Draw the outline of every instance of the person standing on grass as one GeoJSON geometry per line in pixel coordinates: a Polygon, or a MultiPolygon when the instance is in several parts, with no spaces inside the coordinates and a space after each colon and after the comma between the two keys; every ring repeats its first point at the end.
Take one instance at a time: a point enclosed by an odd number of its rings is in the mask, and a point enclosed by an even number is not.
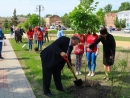
{"type": "Polygon", "coordinates": [[[28,44],[29,50],[30,52],[32,50],[32,46],[33,36],[34,33],[31,26],[30,26],[27,32],[26,32],[28,40],[28,44]]]}
{"type": "Polygon", "coordinates": [[[43,34],[40,28],[38,28],[37,35],[37,40],[38,50],[42,51],[40,50],[42,50],[43,40],[43,34]]]}
{"type": "Polygon", "coordinates": [[[1,60],[5,59],[2,57],[2,52],[1,54],[2,51],[2,46],[4,37],[5,39],[2,29],[2,23],[0,23],[0,60],[1,60]]]}
{"type": "MultiPolygon", "coordinates": [[[[96,45],[92,51],[90,48],[86,48],[86,56],[88,63],[88,69],[89,71],[88,76],[94,76],[95,75],[96,63],[96,58],[98,54],[99,48],[100,47],[96,47],[100,45],[98,45],[96,45]]],[[[99,36],[95,33],[91,34],[90,32],[89,34],[87,34],[85,38],[86,40],[85,41],[86,45],[88,45],[94,42],[98,37],[99,36]]]]}
{"type": "Polygon", "coordinates": [[[64,36],[64,31],[62,30],[60,25],[58,25],[58,30],[57,35],[57,39],[61,37],[62,36],[64,36]]]}
{"type": "Polygon", "coordinates": [[[46,25],[44,25],[44,30],[45,32],[44,39],[45,37],[44,42],[46,42],[48,40],[49,43],[48,32],[48,27],[47,29],[46,25]]]}
{"type": "Polygon", "coordinates": [[[85,35],[83,34],[75,34],[73,35],[79,37],[80,41],[80,43],[74,47],[74,53],[76,56],[75,69],[76,67],[76,75],[78,75],[82,74],[80,70],[81,70],[82,63],[82,59],[84,51],[85,35]]]}
{"type": "Polygon", "coordinates": [[[100,31],[100,34],[97,40],[96,40],[91,44],[86,46],[86,47],[92,49],[90,50],[94,50],[94,47],[101,41],[103,45],[103,63],[104,65],[105,77],[102,79],[109,80],[109,73],[111,70],[112,66],[114,63],[115,51],[116,47],[116,43],[114,38],[113,35],[112,35],[108,33],[106,28],[102,28],[100,31]]]}

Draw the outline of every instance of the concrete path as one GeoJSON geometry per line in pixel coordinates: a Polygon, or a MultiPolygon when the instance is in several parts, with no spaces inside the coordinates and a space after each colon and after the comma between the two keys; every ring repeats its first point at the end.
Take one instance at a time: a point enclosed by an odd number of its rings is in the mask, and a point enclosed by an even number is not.
{"type": "Polygon", "coordinates": [[[36,98],[28,81],[24,73],[16,56],[8,39],[5,39],[7,40],[3,40],[6,42],[7,46],[3,46],[3,49],[2,54],[5,59],[1,61],[0,62],[0,98],[36,98]]]}

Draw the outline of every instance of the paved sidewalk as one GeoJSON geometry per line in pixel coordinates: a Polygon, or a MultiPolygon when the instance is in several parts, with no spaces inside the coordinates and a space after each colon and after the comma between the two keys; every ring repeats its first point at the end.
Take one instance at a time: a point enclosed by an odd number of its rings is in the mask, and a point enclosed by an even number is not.
{"type": "Polygon", "coordinates": [[[0,62],[0,98],[36,98],[28,81],[24,73],[16,56],[8,39],[5,39],[7,40],[3,40],[6,42],[7,46],[3,46],[3,49],[2,54],[5,59],[1,61],[0,62]]]}

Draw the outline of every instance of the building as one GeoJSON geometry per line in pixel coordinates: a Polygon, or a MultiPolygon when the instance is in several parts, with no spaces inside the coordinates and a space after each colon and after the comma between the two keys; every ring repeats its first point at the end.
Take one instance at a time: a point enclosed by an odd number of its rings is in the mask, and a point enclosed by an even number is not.
{"type": "Polygon", "coordinates": [[[130,26],[130,10],[126,10],[128,11],[122,11],[117,13],[117,16],[119,20],[121,19],[123,19],[121,20],[126,19],[126,26],[130,26]]]}
{"type": "Polygon", "coordinates": [[[53,25],[57,25],[61,24],[61,20],[59,16],[58,15],[54,15],[52,16],[46,17],[45,20],[47,26],[49,27],[53,25]]]}
{"type": "Polygon", "coordinates": [[[105,16],[105,20],[104,18],[105,22],[105,26],[108,28],[113,27],[111,28],[115,28],[114,22],[116,19],[116,15],[117,17],[116,13],[106,13],[105,16]]]}

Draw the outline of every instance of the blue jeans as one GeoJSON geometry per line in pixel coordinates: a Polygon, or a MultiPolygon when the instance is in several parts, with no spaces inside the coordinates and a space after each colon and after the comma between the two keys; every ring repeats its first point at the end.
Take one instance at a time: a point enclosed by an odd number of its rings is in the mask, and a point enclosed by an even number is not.
{"type": "Polygon", "coordinates": [[[38,41],[37,46],[38,44],[38,49],[40,50],[42,50],[42,44],[43,42],[38,40],[37,43],[38,41]],[[39,48],[40,48],[41,49],[39,49],[39,48]]]}
{"type": "Polygon", "coordinates": [[[94,72],[95,72],[96,64],[96,57],[95,52],[86,52],[86,57],[88,61],[88,70],[94,72]]]}
{"type": "Polygon", "coordinates": [[[2,53],[1,55],[2,49],[2,42],[0,42],[0,58],[2,57],[2,53]]]}
{"type": "Polygon", "coordinates": [[[13,36],[13,32],[11,30],[10,32],[10,36],[13,36]]]}
{"type": "Polygon", "coordinates": [[[29,50],[32,50],[32,40],[29,40],[28,42],[29,50]]]}

